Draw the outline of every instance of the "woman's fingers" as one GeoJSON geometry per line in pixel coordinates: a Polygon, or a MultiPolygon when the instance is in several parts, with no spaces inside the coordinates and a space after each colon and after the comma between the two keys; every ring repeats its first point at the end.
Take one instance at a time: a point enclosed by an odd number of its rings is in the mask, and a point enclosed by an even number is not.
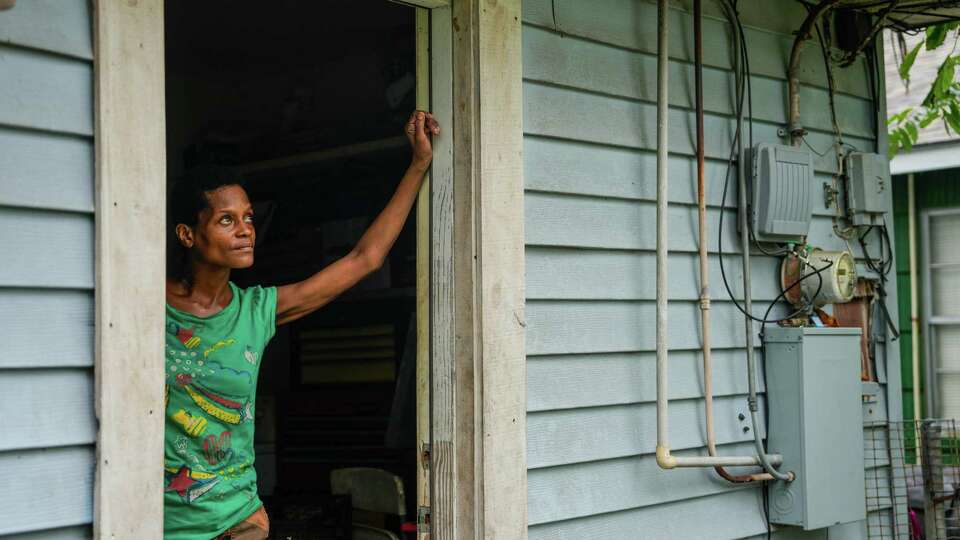
{"type": "Polygon", "coordinates": [[[415,126],[417,111],[413,111],[411,114],[404,127],[404,132],[412,147],[414,143],[414,139],[416,131],[416,124],[415,126]]]}

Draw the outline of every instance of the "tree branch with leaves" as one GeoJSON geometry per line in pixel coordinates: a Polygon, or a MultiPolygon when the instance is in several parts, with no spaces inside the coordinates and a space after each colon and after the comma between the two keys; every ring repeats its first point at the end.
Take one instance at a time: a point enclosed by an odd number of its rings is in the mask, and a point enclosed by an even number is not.
{"type": "Polygon", "coordinates": [[[921,50],[932,51],[952,41],[952,50],[944,59],[938,68],[937,76],[920,105],[907,108],[890,116],[887,121],[889,135],[888,153],[891,158],[901,150],[908,151],[917,143],[921,130],[938,121],[943,121],[948,133],[960,134],[960,83],[956,79],[957,68],[960,63],[960,54],[957,54],[957,47],[960,40],[960,21],[953,21],[926,27],[922,38],[907,52],[903,35],[899,35],[902,57],[898,67],[898,73],[904,84],[910,85],[910,72],[921,50]]]}

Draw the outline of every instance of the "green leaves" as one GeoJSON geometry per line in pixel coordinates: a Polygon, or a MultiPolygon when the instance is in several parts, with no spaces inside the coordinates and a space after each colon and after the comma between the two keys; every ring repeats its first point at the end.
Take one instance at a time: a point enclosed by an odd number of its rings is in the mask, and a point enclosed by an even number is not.
{"type": "Polygon", "coordinates": [[[958,28],[958,22],[947,22],[927,27],[925,32],[926,36],[925,42],[926,50],[933,50],[940,46],[944,43],[949,32],[958,28]]]}
{"type": "Polygon", "coordinates": [[[909,83],[909,72],[913,65],[920,50],[923,45],[923,42],[916,45],[904,58],[899,67],[899,73],[900,77],[905,83],[909,83]]]}
{"type": "MultiPolygon", "coordinates": [[[[887,123],[889,136],[888,153],[892,158],[899,150],[909,151],[919,138],[920,131],[938,120],[942,120],[947,130],[960,135],[960,82],[956,81],[958,64],[960,66],[960,55],[949,54],[943,61],[937,71],[937,75],[920,106],[903,110],[889,117],[887,123]]],[[[924,39],[915,45],[904,57],[898,69],[900,78],[907,84],[910,80],[910,73],[922,47],[928,51],[943,46],[952,35],[954,46],[960,35],[960,21],[937,24],[926,28],[924,39]]]]}

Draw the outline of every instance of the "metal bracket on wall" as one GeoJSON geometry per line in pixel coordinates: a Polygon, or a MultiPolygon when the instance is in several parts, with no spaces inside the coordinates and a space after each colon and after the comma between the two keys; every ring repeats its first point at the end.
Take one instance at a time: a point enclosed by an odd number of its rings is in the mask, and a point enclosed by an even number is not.
{"type": "Polygon", "coordinates": [[[418,533],[430,533],[431,511],[429,506],[418,506],[417,527],[418,533]]]}
{"type": "Polygon", "coordinates": [[[431,449],[431,443],[423,443],[421,447],[421,466],[425,469],[431,469],[431,456],[432,458],[431,449]]]}

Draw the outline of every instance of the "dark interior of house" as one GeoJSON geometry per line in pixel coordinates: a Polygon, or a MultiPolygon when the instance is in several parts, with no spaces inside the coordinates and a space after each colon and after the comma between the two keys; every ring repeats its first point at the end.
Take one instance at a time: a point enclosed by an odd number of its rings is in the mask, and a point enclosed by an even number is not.
{"type": "MultiPolygon", "coordinates": [[[[402,127],[415,105],[415,14],[412,8],[381,0],[276,1],[268,4],[251,2],[169,0],[166,4],[167,156],[169,183],[193,166],[210,163],[234,167],[245,179],[257,222],[256,262],[252,268],[235,272],[231,279],[239,286],[288,284],[308,277],[349,252],[394,191],[411,158],[402,127]]],[[[416,440],[415,220],[412,215],[383,267],[340,298],[310,316],[281,327],[265,353],[260,373],[256,413],[256,443],[258,482],[275,538],[351,538],[357,527],[385,529],[402,539],[401,523],[416,520],[416,440]],[[358,506],[358,490],[373,489],[384,479],[396,478],[404,493],[391,497],[393,512],[358,506]]]]}

